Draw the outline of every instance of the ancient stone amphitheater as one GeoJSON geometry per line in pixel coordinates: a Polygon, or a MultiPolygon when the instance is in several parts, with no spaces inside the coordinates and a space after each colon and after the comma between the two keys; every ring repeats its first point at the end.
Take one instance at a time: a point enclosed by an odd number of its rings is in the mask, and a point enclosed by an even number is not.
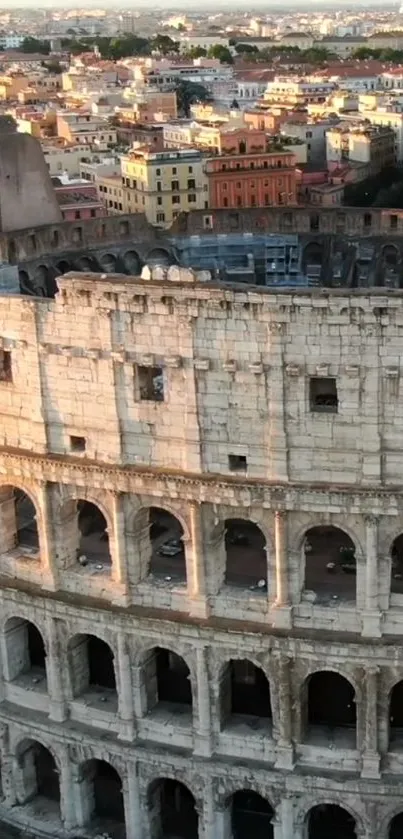
{"type": "Polygon", "coordinates": [[[1,783],[0,818],[4,825],[48,839],[106,835],[119,839],[401,839],[403,833],[403,479],[402,343],[403,339],[403,215],[396,211],[288,210],[190,214],[165,233],[151,229],[140,216],[99,219],[83,224],[57,224],[0,234],[0,257],[17,271],[23,293],[0,296],[0,531],[1,783]]]}

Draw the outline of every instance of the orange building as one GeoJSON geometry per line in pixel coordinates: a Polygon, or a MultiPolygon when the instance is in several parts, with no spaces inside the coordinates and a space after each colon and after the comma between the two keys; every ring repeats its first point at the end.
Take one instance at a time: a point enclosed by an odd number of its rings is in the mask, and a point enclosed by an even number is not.
{"type": "Polygon", "coordinates": [[[292,153],[278,150],[273,146],[268,146],[266,133],[255,129],[235,129],[223,130],[221,140],[221,153],[206,161],[206,173],[209,184],[210,207],[217,208],[259,207],[297,204],[295,159],[292,153]]]}

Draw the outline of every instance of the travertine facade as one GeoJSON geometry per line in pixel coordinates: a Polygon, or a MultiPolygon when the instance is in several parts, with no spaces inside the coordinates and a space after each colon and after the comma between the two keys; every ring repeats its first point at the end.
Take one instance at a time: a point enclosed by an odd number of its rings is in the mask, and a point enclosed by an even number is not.
{"type": "MultiPolygon", "coordinates": [[[[248,824],[248,807],[233,795],[245,789],[260,794],[271,807],[265,836],[280,839],[322,839],[310,815],[318,804],[339,804],[355,821],[355,833],[339,832],[343,839],[394,839],[401,834],[403,752],[399,711],[390,711],[403,681],[403,590],[394,571],[393,546],[403,530],[402,375],[403,294],[339,290],[296,293],[215,284],[190,272],[176,269],[145,271],[143,278],[70,274],[60,279],[56,300],[0,297],[1,375],[0,388],[1,696],[0,700],[2,792],[0,818],[11,823],[35,825],[39,835],[86,836],[94,829],[97,794],[94,760],[107,762],[121,777],[126,839],[156,839],[173,836],[225,839],[241,836],[239,823],[248,824]],[[356,557],[349,590],[326,600],[309,582],[310,549],[315,527],[344,533],[356,557]],[[228,566],[232,549],[227,537],[231,520],[255,523],[264,541],[267,585],[231,585],[228,566]],[[165,510],[177,520],[184,546],[184,576],[154,573],[149,508],[165,510]],[[111,563],[81,563],[76,501],[96,504],[106,520],[111,563]],[[324,724],[326,708],[311,710],[316,674],[330,672],[346,679],[351,720],[324,724]],[[34,504],[40,546],[29,552],[19,541],[15,498],[22,490],[34,504]],[[271,686],[260,711],[249,711],[236,692],[251,685],[250,677],[236,675],[240,660],[271,686]],[[176,675],[155,648],[183,657],[189,677],[177,704],[169,696],[176,675]],[[112,651],[109,681],[92,674],[90,647],[94,636],[112,651]],[[160,779],[177,779],[194,795],[195,810],[174,820],[182,805],[177,786],[173,805],[160,779]],[[60,788],[60,802],[39,759],[38,743],[54,757],[60,788]],[[90,687],[101,684],[106,689],[99,702],[90,687]],[[44,795],[52,804],[34,809],[44,795]],[[38,652],[40,635],[44,645],[43,662],[38,652]]],[[[325,572],[325,584],[336,592],[341,576],[325,572]]]]}

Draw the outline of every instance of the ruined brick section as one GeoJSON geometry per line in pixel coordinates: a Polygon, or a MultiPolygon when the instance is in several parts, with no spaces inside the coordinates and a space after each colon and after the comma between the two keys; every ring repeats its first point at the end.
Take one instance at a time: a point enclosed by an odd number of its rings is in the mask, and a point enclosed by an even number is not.
{"type": "Polygon", "coordinates": [[[70,275],[60,280],[56,301],[0,297],[0,349],[12,357],[3,363],[0,391],[1,680],[0,685],[1,819],[17,826],[33,825],[40,836],[81,837],[95,829],[96,761],[105,762],[118,776],[127,839],[161,839],[160,779],[180,780],[194,797],[198,839],[232,839],[231,800],[241,789],[259,793],[273,808],[273,839],[307,839],[307,816],[317,804],[340,804],[355,820],[358,839],[388,839],[391,820],[402,811],[403,750],[391,736],[389,696],[402,677],[403,594],[391,589],[392,545],[403,529],[402,482],[401,344],[403,325],[403,293],[280,293],[217,285],[176,270],[133,281],[120,276],[70,275]],[[306,590],[306,533],[318,526],[337,526],[353,544],[356,562],[355,595],[326,604],[306,590]],[[308,678],[328,670],[349,680],[356,709],[356,725],[342,733],[309,729],[308,678]],[[265,539],[267,588],[235,587],[226,581],[227,520],[256,523],[265,539]],[[163,508],[180,523],[184,549],[184,580],[150,574],[151,551],[149,510],[163,508]],[[270,714],[251,728],[231,710],[230,662],[240,661],[260,669],[270,689],[270,714]],[[105,518],[111,565],[79,565],[80,541],[76,501],[94,503],[105,518]],[[180,715],[165,698],[160,650],[180,656],[185,668],[180,715]],[[22,490],[33,503],[39,545],[29,550],[20,540],[16,502],[22,490]],[[41,747],[53,757],[56,771],[46,777],[52,790],[57,777],[61,797],[41,808],[41,747]],[[100,692],[94,667],[100,659],[109,670],[100,692]]]}

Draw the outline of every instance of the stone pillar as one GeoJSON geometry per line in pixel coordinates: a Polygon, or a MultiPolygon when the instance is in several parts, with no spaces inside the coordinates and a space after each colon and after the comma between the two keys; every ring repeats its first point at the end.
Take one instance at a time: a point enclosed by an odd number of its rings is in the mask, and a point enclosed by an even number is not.
{"type": "Polygon", "coordinates": [[[365,608],[363,611],[363,620],[362,635],[378,638],[381,634],[378,583],[378,529],[379,519],[374,516],[365,516],[366,532],[366,554],[365,577],[365,608]]]}
{"type": "Polygon", "coordinates": [[[119,715],[121,723],[119,737],[121,739],[128,740],[132,740],[134,736],[134,719],[133,696],[133,689],[131,671],[131,662],[126,639],[123,633],[119,632],[117,640],[117,667],[119,691],[118,693],[119,709],[119,715]]]}
{"type": "Polygon", "coordinates": [[[198,714],[194,742],[194,748],[195,754],[202,755],[208,757],[212,755],[213,735],[212,729],[211,706],[210,681],[208,672],[207,649],[203,647],[196,650],[197,690],[197,704],[198,714]]]}
{"type": "Polygon", "coordinates": [[[1,723],[0,728],[1,760],[1,784],[3,795],[5,800],[6,806],[11,807],[15,806],[17,800],[16,795],[14,772],[14,763],[13,758],[10,752],[8,727],[1,723]]]}
{"type": "Polygon", "coordinates": [[[71,830],[77,826],[77,819],[75,803],[75,790],[73,778],[72,766],[70,758],[68,747],[62,747],[60,751],[60,774],[59,778],[60,788],[60,802],[61,818],[66,831],[71,830]]]}
{"type": "Polygon", "coordinates": [[[55,592],[58,588],[58,569],[56,565],[56,557],[55,544],[53,530],[53,521],[50,507],[47,482],[41,482],[37,488],[37,496],[40,509],[37,522],[40,548],[40,558],[43,571],[43,588],[55,592]]]}
{"type": "Polygon", "coordinates": [[[292,714],[291,691],[291,659],[284,656],[276,656],[276,674],[274,679],[271,679],[272,690],[276,690],[276,695],[273,704],[273,709],[277,717],[276,724],[276,768],[288,769],[292,769],[294,765],[294,750],[292,740],[292,714]]]}
{"type": "Polygon", "coordinates": [[[362,777],[367,778],[380,778],[380,757],[378,745],[378,669],[375,667],[367,667],[365,671],[365,681],[364,686],[365,692],[363,744],[362,749],[362,777]]]}
{"type": "Polygon", "coordinates": [[[126,839],[143,839],[144,835],[141,802],[139,782],[137,767],[129,764],[127,770],[127,774],[123,784],[124,792],[124,802],[126,833],[126,839]]]}
{"type": "MultiPolygon", "coordinates": [[[[301,829],[299,830],[299,825],[294,824],[293,799],[284,797],[278,806],[276,812],[276,823],[278,826],[278,833],[279,839],[303,839],[303,825],[300,825],[301,829]]],[[[275,837],[277,837],[277,833],[275,829],[275,837]]]]}
{"type": "Polygon", "coordinates": [[[67,716],[67,706],[63,681],[63,672],[66,670],[67,662],[61,662],[61,646],[58,637],[58,621],[50,617],[47,622],[46,668],[48,692],[49,698],[49,715],[52,720],[59,722],[66,720],[67,716]]]}
{"type": "Polygon", "coordinates": [[[232,839],[231,814],[231,805],[229,802],[226,807],[224,805],[215,811],[215,816],[214,831],[212,839],[232,839]]]}
{"type": "MultiPolygon", "coordinates": [[[[292,622],[292,612],[289,600],[289,579],[287,535],[287,520],[286,513],[282,511],[275,511],[275,548],[276,570],[276,598],[272,615],[274,626],[282,628],[291,628],[292,622]]],[[[270,580],[268,588],[270,589],[270,580]]]]}
{"type": "Polygon", "coordinates": [[[121,591],[115,600],[121,605],[128,605],[128,584],[126,560],[125,539],[125,527],[122,496],[119,492],[111,492],[112,504],[113,534],[112,544],[110,546],[112,556],[113,568],[113,578],[123,589],[123,599],[121,591]]]}
{"type": "Polygon", "coordinates": [[[196,806],[199,816],[199,826],[198,835],[199,839],[217,839],[216,826],[216,814],[214,804],[214,790],[212,781],[206,781],[203,788],[202,800],[196,802],[196,806]]]}
{"type": "Polygon", "coordinates": [[[203,539],[202,528],[202,510],[201,505],[195,502],[191,502],[189,506],[190,530],[190,539],[186,545],[187,578],[188,580],[188,592],[190,603],[190,615],[197,617],[207,617],[209,613],[206,588],[206,574],[203,539]]]}

